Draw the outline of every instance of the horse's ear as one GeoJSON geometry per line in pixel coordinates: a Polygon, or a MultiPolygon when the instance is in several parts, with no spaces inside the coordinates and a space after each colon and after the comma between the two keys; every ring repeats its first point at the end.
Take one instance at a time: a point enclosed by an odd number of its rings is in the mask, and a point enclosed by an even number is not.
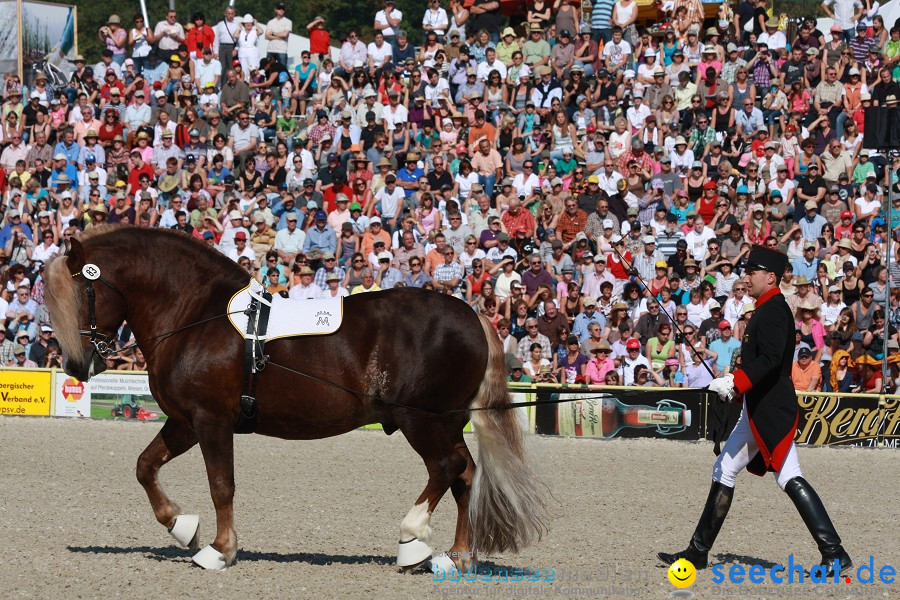
{"type": "Polygon", "coordinates": [[[67,252],[68,260],[68,266],[71,274],[80,272],[86,261],[85,259],[83,246],[78,239],[73,237],[68,240],[69,247],[67,252]]]}

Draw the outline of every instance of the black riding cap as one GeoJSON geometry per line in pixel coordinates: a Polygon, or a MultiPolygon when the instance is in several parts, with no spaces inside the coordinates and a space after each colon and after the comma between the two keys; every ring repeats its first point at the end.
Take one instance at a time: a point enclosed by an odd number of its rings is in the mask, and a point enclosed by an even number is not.
{"type": "Polygon", "coordinates": [[[753,269],[769,271],[775,274],[779,278],[781,278],[785,270],[787,263],[787,256],[782,252],[754,244],[744,265],[745,269],[753,269]]]}

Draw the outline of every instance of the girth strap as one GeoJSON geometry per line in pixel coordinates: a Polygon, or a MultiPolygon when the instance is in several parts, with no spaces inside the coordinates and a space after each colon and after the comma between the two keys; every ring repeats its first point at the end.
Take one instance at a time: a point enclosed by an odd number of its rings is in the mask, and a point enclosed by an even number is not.
{"type": "Polygon", "coordinates": [[[251,294],[251,301],[247,311],[248,317],[247,330],[245,338],[244,369],[244,386],[240,401],[240,410],[234,431],[241,434],[254,432],[257,426],[258,414],[258,401],[255,394],[258,373],[265,368],[268,358],[264,353],[265,337],[271,309],[272,295],[263,290],[261,297],[251,294]]]}

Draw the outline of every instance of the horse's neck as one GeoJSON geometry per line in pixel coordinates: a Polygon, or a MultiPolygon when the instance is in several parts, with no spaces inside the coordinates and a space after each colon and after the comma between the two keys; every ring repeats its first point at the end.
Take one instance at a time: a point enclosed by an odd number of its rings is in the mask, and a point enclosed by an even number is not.
{"type": "Polygon", "coordinates": [[[214,281],[198,286],[197,281],[204,281],[197,275],[216,271],[217,265],[200,260],[193,262],[194,267],[170,269],[161,265],[152,266],[146,271],[131,271],[137,273],[130,282],[127,277],[122,285],[116,285],[126,302],[126,318],[135,334],[136,339],[140,340],[162,335],[174,330],[226,312],[229,299],[241,286],[236,282],[231,290],[229,285],[218,284],[214,281]]]}

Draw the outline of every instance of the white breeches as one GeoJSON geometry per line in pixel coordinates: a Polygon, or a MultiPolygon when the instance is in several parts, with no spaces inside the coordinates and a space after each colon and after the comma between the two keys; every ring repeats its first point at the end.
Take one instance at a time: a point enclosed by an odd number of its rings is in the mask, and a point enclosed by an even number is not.
{"type": "Polygon", "coordinates": [[[259,68],[260,57],[258,49],[254,48],[250,49],[239,49],[238,56],[244,76],[245,81],[249,82],[251,71],[259,68]]]}
{"type": "MultiPolygon", "coordinates": [[[[747,406],[744,402],[739,420],[729,436],[713,468],[713,479],[729,487],[734,487],[737,476],[751,461],[759,451],[758,446],[752,432],[747,412],[747,406]]],[[[781,489],[793,478],[802,476],[795,444],[792,441],[781,470],[776,472],[776,481],[781,489]]]]}

